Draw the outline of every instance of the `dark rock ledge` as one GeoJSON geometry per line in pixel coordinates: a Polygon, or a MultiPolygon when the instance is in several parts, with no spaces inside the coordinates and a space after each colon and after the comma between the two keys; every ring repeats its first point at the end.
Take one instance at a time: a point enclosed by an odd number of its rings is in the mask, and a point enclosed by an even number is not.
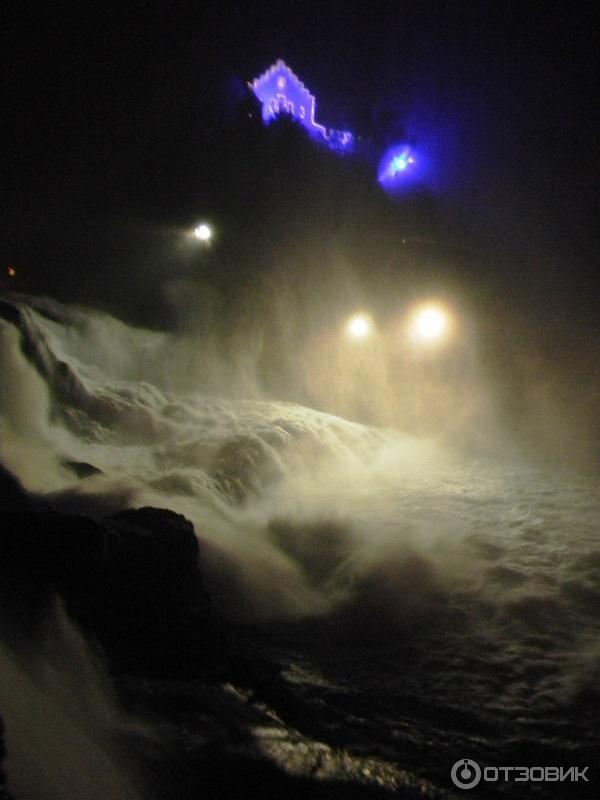
{"type": "MultiPolygon", "coordinates": [[[[70,617],[79,624],[91,645],[104,653],[125,711],[150,722],[161,740],[157,751],[140,753],[145,761],[148,800],[186,800],[202,796],[208,800],[238,800],[255,795],[267,800],[284,797],[294,800],[383,800],[388,797],[437,800],[448,796],[408,773],[378,759],[353,755],[335,742],[320,740],[318,727],[286,686],[278,667],[260,654],[260,645],[253,646],[214,613],[202,583],[198,543],[191,523],[181,515],[162,509],[144,508],[108,515],[99,520],[55,510],[47,502],[24,491],[18,481],[0,466],[0,506],[3,518],[0,535],[0,636],[30,642],[59,595],[70,617]]],[[[5,777],[0,770],[0,800],[15,800],[8,794],[5,777]]],[[[0,768],[4,757],[0,720],[0,768]]]]}
{"type": "Polygon", "coordinates": [[[14,477],[0,466],[0,506],[3,510],[3,522],[0,534],[0,604],[9,629],[23,629],[33,625],[57,594],[63,599],[68,613],[104,651],[114,672],[183,679],[190,677],[207,681],[219,681],[230,677],[231,664],[230,641],[225,624],[212,612],[208,595],[203,587],[199,567],[199,548],[192,524],[184,517],[169,510],[150,508],[123,511],[97,520],[81,515],[67,514],[54,510],[43,501],[26,493],[14,477]]]}

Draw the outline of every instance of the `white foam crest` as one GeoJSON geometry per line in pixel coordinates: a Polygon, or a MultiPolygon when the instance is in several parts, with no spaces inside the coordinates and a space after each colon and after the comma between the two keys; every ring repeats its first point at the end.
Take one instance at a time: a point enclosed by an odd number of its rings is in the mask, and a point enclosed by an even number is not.
{"type": "Polygon", "coordinates": [[[123,746],[127,736],[147,737],[150,733],[120,712],[108,676],[78,630],[67,618],[59,602],[44,615],[31,639],[21,641],[18,635],[0,639],[0,705],[5,726],[6,764],[10,791],[17,797],[29,800],[74,800],[85,797],[91,800],[140,800],[144,795],[139,767],[123,746]]]}
{"type": "Polygon", "coordinates": [[[592,486],[553,479],[523,465],[459,458],[437,443],[361,425],[290,402],[220,396],[187,374],[177,388],[164,372],[169,352],[184,354],[191,340],[132,329],[106,315],[52,305],[51,311],[38,305],[34,310],[27,306],[29,337],[35,329],[47,364],[69,360],[68,381],[60,370],[45,368],[20,346],[16,326],[1,324],[3,372],[12,378],[0,391],[3,436],[0,455],[32,489],[52,492],[52,500],[66,509],[99,513],[125,505],[151,505],[173,508],[192,520],[201,541],[203,576],[219,607],[236,618],[262,620],[320,614],[360,602],[391,625],[421,618],[424,609],[448,607],[500,641],[530,634],[550,638],[553,653],[575,653],[588,646],[598,594],[597,573],[581,566],[569,548],[570,532],[576,529],[579,543],[593,553],[599,520],[592,486]],[[101,471],[78,482],[64,460],[89,463],[101,471]],[[579,618],[576,637],[565,638],[565,626],[579,618]]]}

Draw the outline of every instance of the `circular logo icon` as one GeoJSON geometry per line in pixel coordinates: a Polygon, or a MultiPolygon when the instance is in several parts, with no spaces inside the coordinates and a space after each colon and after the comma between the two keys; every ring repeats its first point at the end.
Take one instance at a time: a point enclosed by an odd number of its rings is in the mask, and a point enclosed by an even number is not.
{"type": "Polygon", "coordinates": [[[461,759],[453,765],[451,772],[451,779],[456,786],[462,789],[468,789],[472,788],[478,784],[481,778],[481,769],[477,763],[470,759],[461,759]]]}

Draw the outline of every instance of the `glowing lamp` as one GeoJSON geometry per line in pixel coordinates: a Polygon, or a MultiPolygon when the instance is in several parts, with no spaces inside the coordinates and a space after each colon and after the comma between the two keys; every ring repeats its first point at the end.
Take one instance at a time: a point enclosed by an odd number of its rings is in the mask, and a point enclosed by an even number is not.
{"type": "Polygon", "coordinates": [[[413,184],[419,172],[417,159],[410,145],[406,144],[399,144],[392,147],[386,151],[380,162],[378,172],[378,181],[389,192],[401,191],[413,184]]]}
{"type": "Polygon", "coordinates": [[[402,156],[396,156],[392,161],[390,167],[392,174],[394,174],[399,171],[402,171],[406,169],[409,163],[407,158],[402,156]]]}
{"type": "Polygon", "coordinates": [[[206,223],[202,223],[194,228],[193,234],[196,239],[202,242],[207,243],[212,239],[213,233],[212,227],[206,223]]]}
{"type": "Polygon", "coordinates": [[[356,314],[349,319],[346,326],[346,329],[349,336],[355,339],[365,339],[372,333],[372,323],[370,318],[365,314],[356,314]]]}
{"type": "Polygon", "coordinates": [[[433,342],[442,338],[446,334],[448,323],[448,316],[442,309],[437,306],[427,306],[421,308],[413,317],[411,328],[411,333],[413,340],[421,342],[433,342]]]}

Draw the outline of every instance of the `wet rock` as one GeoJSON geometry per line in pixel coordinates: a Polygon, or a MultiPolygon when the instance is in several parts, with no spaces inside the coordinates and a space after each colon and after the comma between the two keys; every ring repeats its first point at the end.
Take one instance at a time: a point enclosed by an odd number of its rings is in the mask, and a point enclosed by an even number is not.
{"type": "Polygon", "coordinates": [[[103,471],[93,465],[86,462],[81,462],[65,459],[63,462],[64,466],[71,470],[77,477],[82,479],[91,476],[91,475],[102,474],[103,471]]]}
{"type": "Polygon", "coordinates": [[[0,800],[13,800],[6,787],[7,779],[6,775],[2,767],[3,762],[6,755],[6,751],[4,741],[4,728],[2,719],[0,716],[0,800]]]}
{"type": "Polygon", "coordinates": [[[3,530],[0,534],[0,598],[7,626],[24,630],[34,625],[57,593],[61,596],[71,617],[99,642],[115,669],[139,674],[220,679],[229,672],[229,641],[225,626],[214,614],[200,576],[198,543],[191,523],[181,515],[163,509],[145,508],[120,512],[100,520],[56,511],[25,492],[10,474],[3,470],[0,474],[0,506],[5,509],[3,530]]]}

